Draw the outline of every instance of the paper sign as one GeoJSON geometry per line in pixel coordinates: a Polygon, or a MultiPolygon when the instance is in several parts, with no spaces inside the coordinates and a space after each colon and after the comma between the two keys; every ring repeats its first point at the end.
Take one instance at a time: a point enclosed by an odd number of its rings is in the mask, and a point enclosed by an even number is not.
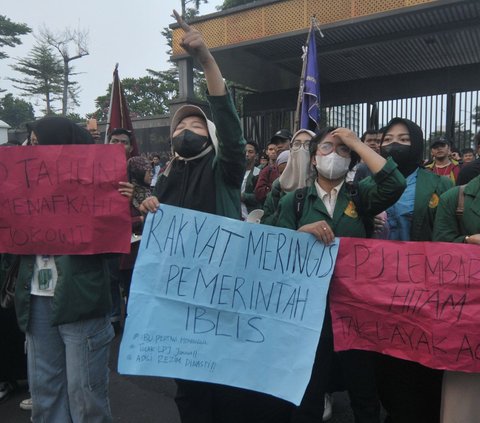
{"type": "Polygon", "coordinates": [[[330,294],[330,302],[336,350],[359,349],[374,351],[400,358],[415,361],[432,368],[474,372],[480,372],[480,260],[477,246],[447,243],[408,242],[395,242],[342,238],[330,294]]]}
{"type": "Polygon", "coordinates": [[[118,193],[119,181],[126,181],[126,160],[124,146],[106,145],[59,145],[55,146],[0,147],[0,252],[18,254],[90,254],[116,252],[126,253],[130,252],[131,221],[128,199],[118,193]]]}
{"type": "Polygon", "coordinates": [[[203,213],[162,205],[158,212],[147,217],[131,286],[126,324],[119,355],[119,372],[124,374],[153,375],[219,383],[267,393],[299,405],[309,380],[324,317],[326,296],[338,248],[338,243],[327,247],[308,234],[262,225],[247,223],[203,213]]]}

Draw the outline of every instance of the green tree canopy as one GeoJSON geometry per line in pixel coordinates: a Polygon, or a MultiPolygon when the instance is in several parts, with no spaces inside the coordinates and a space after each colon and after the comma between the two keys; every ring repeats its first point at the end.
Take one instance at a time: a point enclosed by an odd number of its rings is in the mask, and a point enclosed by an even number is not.
{"type": "MultiPolygon", "coordinates": [[[[0,48],[7,46],[8,47],[14,47],[22,43],[19,36],[27,34],[31,32],[31,29],[25,24],[12,22],[10,19],[3,15],[0,15],[0,48]]],[[[0,60],[9,56],[6,53],[0,50],[0,60]]]]}
{"type": "Polygon", "coordinates": [[[44,101],[45,105],[44,113],[47,115],[51,114],[55,111],[53,103],[61,98],[63,87],[63,67],[61,62],[52,51],[50,46],[43,43],[37,43],[26,58],[17,60],[17,64],[10,66],[16,71],[23,75],[23,79],[13,78],[8,78],[14,83],[14,87],[22,91],[22,96],[29,97],[39,97],[44,101]]]}
{"type": "Polygon", "coordinates": [[[480,126],[480,106],[476,106],[473,113],[472,114],[472,120],[473,122],[477,127],[480,126]]]}
{"type": "Polygon", "coordinates": [[[218,6],[218,10],[224,10],[232,8],[238,6],[250,3],[253,3],[257,0],[224,0],[223,4],[220,6],[218,6]]]}
{"type": "MultiPolygon", "coordinates": [[[[461,149],[465,148],[470,147],[474,134],[470,129],[464,129],[464,124],[459,122],[455,122],[454,127],[454,134],[453,139],[450,140],[453,146],[461,149]]],[[[430,142],[436,138],[442,137],[446,137],[445,131],[435,131],[430,134],[427,145],[427,152],[431,151],[430,150],[430,142]]]]}
{"type": "Polygon", "coordinates": [[[27,102],[22,99],[13,97],[12,93],[7,93],[4,97],[0,99],[0,120],[2,120],[8,124],[13,128],[19,128],[26,123],[34,120],[34,113],[33,106],[27,102]]]}
{"type": "MultiPolygon", "coordinates": [[[[147,69],[147,75],[139,78],[126,78],[121,81],[131,117],[143,117],[168,113],[168,105],[171,99],[177,95],[178,91],[178,74],[176,69],[158,72],[153,70],[147,69]]],[[[105,95],[97,97],[96,102],[97,110],[89,116],[94,116],[99,120],[106,120],[107,118],[111,94],[111,84],[110,84],[105,95]]]]}

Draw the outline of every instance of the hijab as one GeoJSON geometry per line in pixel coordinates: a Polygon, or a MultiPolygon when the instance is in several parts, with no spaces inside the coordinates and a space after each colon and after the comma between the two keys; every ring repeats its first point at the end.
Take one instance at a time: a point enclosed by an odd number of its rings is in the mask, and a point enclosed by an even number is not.
{"type": "MultiPolygon", "coordinates": [[[[297,150],[290,150],[290,155],[288,159],[287,165],[281,176],[279,178],[281,189],[286,192],[290,192],[303,187],[307,186],[307,180],[310,175],[310,154],[308,149],[302,147],[297,150]]],[[[299,134],[304,132],[308,134],[313,138],[315,133],[306,129],[301,129],[296,132],[292,138],[292,143],[299,134]]]]}
{"type": "Polygon", "coordinates": [[[387,134],[391,127],[397,124],[402,124],[406,126],[409,132],[411,143],[408,153],[401,162],[398,159],[396,162],[401,173],[406,177],[415,171],[419,167],[423,166],[423,159],[424,141],[422,129],[416,124],[410,120],[396,117],[391,120],[384,129],[381,145],[381,151],[382,155],[385,155],[385,151],[382,147],[385,134],[387,134]]]}
{"type": "Polygon", "coordinates": [[[128,160],[127,165],[127,173],[129,180],[134,186],[133,196],[132,201],[133,206],[138,209],[144,200],[151,195],[150,186],[145,183],[145,176],[147,171],[151,171],[152,167],[149,161],[145,157],[139,156],[134,156],[128,160]]]}
{"type": "Polygon", "coordinates": [[[27,125],[27,129],[30,137],[31,132],[34,132],[38,140],[38,145],[54,145],[77,144],[95,144],[90,132],[64,117],[54,117],[45,117],[27,125]]]}

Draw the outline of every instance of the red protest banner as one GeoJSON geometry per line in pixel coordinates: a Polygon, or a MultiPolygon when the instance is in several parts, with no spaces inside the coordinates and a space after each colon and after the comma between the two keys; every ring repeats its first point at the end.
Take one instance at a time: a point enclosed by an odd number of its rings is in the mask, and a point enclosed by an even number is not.
{"type": "Polygon", "coordinates": [[[330,291],[330,303],[334,334],[335,350],[359,349],[375,351],[400,358],[418,362],[432,368],[472,372],[480,372],[480,260],[477,247],[461,244],[420,242],[399,242],[346,238],[342,238],[330,291]]]}
{"type": "Polygon", "coordinates": [[[16,254],[43,254],[60,255],[69,254],[126,253],[130,251],[131,224],[128,199],[118,192],[118,181],[126,181],[126,163],[124,146],[118,145],[59,145],[57,146],[38,146],[6,147],[0,148],[0,252],[16,254]]]}

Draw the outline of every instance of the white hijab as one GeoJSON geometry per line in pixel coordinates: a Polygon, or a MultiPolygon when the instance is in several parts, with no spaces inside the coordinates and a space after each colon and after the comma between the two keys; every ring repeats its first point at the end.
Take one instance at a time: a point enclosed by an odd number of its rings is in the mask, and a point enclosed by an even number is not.
{"type": "MultiPolygon", "coordinates": [[[[306,151],[303,147],[295,151],[291,149],[289,158],[285,169],[279,179],[281,189],[286,192],[291,192],[304,187],[307,186],[307,181],[310,175],[310,154],[308,148],[306,151]]],[[[299,133],[308,133],[312,138],[316,135],[314,132],[306,129],[301,129],[295,133],[292,138],[292,145],[299,133]]]]}

